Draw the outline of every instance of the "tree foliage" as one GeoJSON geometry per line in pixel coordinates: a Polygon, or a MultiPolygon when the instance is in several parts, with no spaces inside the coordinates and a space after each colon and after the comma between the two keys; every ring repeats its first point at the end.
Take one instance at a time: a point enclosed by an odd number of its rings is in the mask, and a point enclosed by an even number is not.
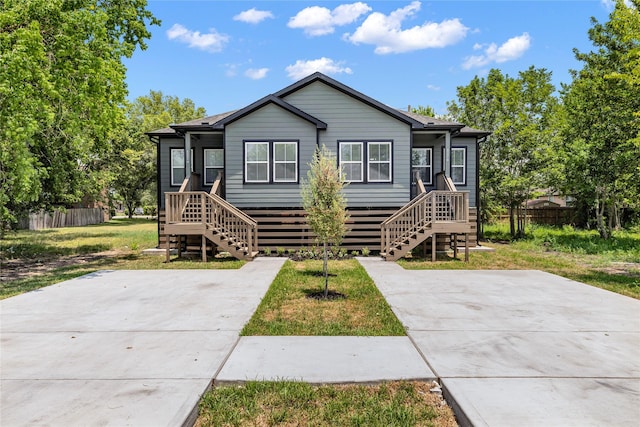
{"type": "Polygon", "coordinates": [[[124,57],[131,57],[137,48],[146,49],[145,40],[151,37],[146,25],[159,23],[146,8],[146,0],[5,0],[0,11],[0,120],[3,124],[0,130],[0,222],[2,226],[15,219],[16,212],[73,203],[88,194],[97,194],[104,188],[108,177],[102,168],[104,158],[109,155],[114,132],[120,128],[124,119],[122,107],[126,94],[124,57]]]}
{"type": "Polygon", "coordinates": [[[554,123],[558,116],[558,100],[553,94],[555,89],[551,82],[551,73],[546,70],[531,67],[514,78],[503,74],[500,70],[492,69],[486,78],[475,77],[468,85],[457,89],[458,101],[448,103],[449,114],[458,121],[467,125],[492,132],[491,136],[480,146],[480,163],[481,211],[488,211],[497,204],[509,208],[512,236],[523,235],[524,223],[520,214],[523,203],[533,195],[536,190],[553,186],[558,177],[556,149],[560,136],[554,123]]]}
{"type": "Polygon", "coordinates": [[[125,126],[116,141],[115,148],[109,167],[112,176],[111,187],[114,191],[113,197],[123,202],[130,217],[135,207],[139,206],[145,193],[151,204],[157,203],[155,190],[156,180],[156,146],[150,142],[145,133],[166,127],[173,123],[179,123],[206,116],[206,110],[202,107],[196,107],[193,101],[187,98],[181,101],[178,97],[165,95],[160,91],[151,91],[148,95],[139,97],[126,107],[126,121],[125,126]]]}
{"type": "Polygon", "coordinates": [[[608,22],[602,24],[592,18],[593,27],[589,31],[589,37],[596,49],[587,53],[574,50],[577,59],[584,63],[580,71],[572,71],[573,79],[571,84],[563,88],[563,99],[566,109],[567,124],[565,131],[567,141],[565,170],[566,178],[566,191],[576,196],[595,216],[595,223],[601,237],[610,238],[612,230],[620,225],[622,208],[639,208],[640,192],[640,79],[640,19],[637,0],[633,2],[635,6],[627,6],[624,1],[618,0],[608,22]]]}
{"type": "Polygon", "coordinates": [[[323,270],[325,278],[324,297],[328,296],[328,272],[327,265],[328,252],[327,244],[339,245],[346,231],[346,223],[348,216],[346,209],[347,203],[342,191],[345,184],[341,172],[336,166],[336,159],[324,145],[321,149],[316,149],[307,175],[307,179],[302,181],[301,193],[307,220],[318,241],[323,244],[324,254],[324,263],[323,270]]]}

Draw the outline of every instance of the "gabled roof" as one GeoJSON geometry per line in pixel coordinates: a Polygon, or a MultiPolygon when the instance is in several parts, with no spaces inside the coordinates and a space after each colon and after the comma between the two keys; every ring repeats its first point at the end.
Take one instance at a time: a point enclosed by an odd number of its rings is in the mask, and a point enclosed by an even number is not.
{"type": "MultiPolygon", "coordinates": [[[[465,125],[455,122],[439,119],[432,117],[424,116],[416,113],[399,110],[396,110],[400,113],[407,116],[412,118],[422,124],[422,129],[427,130],[448,130],[455,131],[464,128],[465,125]]],[[[415,130],[421,129],[414,127],[414,131],[415,130]]]]}
{"type": "Polygon", "coordinates": [[[176,135],[178,130],[184,130],[187,128],[190,130],[200,129],[201,130],[210,130],[212,125],[233,114],[239,110],[235,110],[227,112],[196,119],[185,122],[165,128],[145,133],[149,136],[167,136],[176,135]]]}
{"type": "Polygon", "coordinates": [[[481,137],[489,135],[491,133],[470,128],[462,124],[421,115],[392,108],[349,87],[319,72],[316,72],[296,82],[241,109],[173,125],[168,128],[161,129],[146,133],[150,136],[169,136],[183,133],[187,131],[212,131],[223,130],[225,126],[269,104],[274,104],[299,117],[315,125],[317,129],[327,129],[327,124],[283,100],[287,96],[317,81],[327,85],[402,122],[409,124],[413,130],[447,130],[458,134],[481,137]]]}
{"type": "Polygon", "coordinates": [[[269,95],[239,110],[213,124],[213,129],[222,129],[227,125],[271,103],[276,105],[297,116],[315,125],[319,129],[326,129],[328,124],[312,116],[277,97],[273,95],[269,95]]]}
{"type": "Polygon", "coordinates": [[[414,128],[416,127],[420,128],[424,127],[422,123],[402,113],[395,109],[383,104],[376,100],[319,72],[316,72],[294,83],[273,94],[279,98],[283,98],[298,90],[303,88],[317,81],[321,82],[378,110],[410,125],[414,128]]]}

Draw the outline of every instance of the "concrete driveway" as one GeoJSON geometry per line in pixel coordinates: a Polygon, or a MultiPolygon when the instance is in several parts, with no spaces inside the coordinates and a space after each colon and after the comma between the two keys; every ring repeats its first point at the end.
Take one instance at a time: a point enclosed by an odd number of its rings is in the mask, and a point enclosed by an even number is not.
{"type": "Polygon", "coordinates": [[[479,426],[638,426],[640,422],[640,301],[539,271],[408,271],[395,264],[371,258],[359,258],[425,358],[432,370],[442,381],[446,397],[454,407],[461,423],[479,426]]]}
{"type": "Polygon", "coordinates": [[[285,260],[281,258],[259,258],[236,270],[103,271],[0,301],[0,409],[0,426],[35,425],[66,426],[90,425],[135,426],[179,426],[192,415],[199,399],[238,341],[238,333],[251,316],[285,260]]]}

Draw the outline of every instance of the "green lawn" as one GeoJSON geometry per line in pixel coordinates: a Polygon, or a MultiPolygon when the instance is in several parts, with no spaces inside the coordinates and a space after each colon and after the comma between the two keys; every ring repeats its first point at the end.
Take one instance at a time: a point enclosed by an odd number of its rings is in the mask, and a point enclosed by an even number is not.
{"type": "Polygon", "coordinates": [[[471,252],[469,264],[441,254],[435,263],[419,258],[399,260],[399,264],[408,269],[535,269],[545,271],[635,298],[640,299],[640,234],[637,230],[616,232],[613,238],[603,241],[594,230],[575,230],[570,227],[561,228],[542,226],[533,226],[526,238],[509,242],[508,229],[506,224],[485,227],[485,236],[490,240],[482,245],[494,248],[496,252],[471,252]]]}
{"type": "Polygon", "coordinates": [[[249,382],[241,386],[231,386],[217,387],[205,394],[200,404],[200,415],[195,426],[270,426],[275,425],[298,426],[435,426],[444,427],[457,426],[451,409],[443,403],[441,396],[429,392],[430,385],[426,383],[412,382],[395,382],[372,386],[355,385],[341,386],[314,386],[299,382],[249,382]]]}
{"type": "Polygon", "coordinates": [[[157,243],[157,221],[138,219],[116,219],[103,224],[81,227],[50,229],[35,231],[22,230],[8,233],[4,240],[0,240],[0,261],[3,271],[3,279],[0,283],[0,299],[5,298],[84,275],[98,270],[131,269],[216,269],[241,267],[245,262],[230,258],[215,258],[204,264],[200,260],[174,259],[170,264],[164,263],[164,256],[150,256],[141,254],[142,250],[155,247],[157,243]],[[17,274],[24,275],[24,271],[29,272],[28,276],[14,280],[17,274]]]}
{"type": "Polygon", "coordinates": [[[344,299],[322,300],[307,298],[310,293],[322,291],[324,287],[324,277],[322,277],[322,261],[311,260],[296,262],[288,260],[275,279],[252,318],[242,331],[241,335],[287,335],[370,336],[390,336],[405,335],[404,329],[362,266],[354,259],[329,261],[329,289],[345,295],[344,299]]]}

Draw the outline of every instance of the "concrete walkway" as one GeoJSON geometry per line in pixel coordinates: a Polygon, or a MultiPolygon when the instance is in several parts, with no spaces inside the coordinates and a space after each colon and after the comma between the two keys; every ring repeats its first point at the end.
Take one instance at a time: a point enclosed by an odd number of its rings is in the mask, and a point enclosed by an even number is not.
{"type": "Polygon", "coordinates": [[[539,271],[408,271],[395,264],[372,258],[359,258],[362,264],[383,294],[436,375],[441,379],[448,402],[453,405],[460,422],[477,426],[638,426],[640,422],[640,301],[539,271]]]}
{"type": "Polygon", "coordinates": [[[358,258],[409,332],[409,337],[239,337],[239,331],[249,319],[285,260],[281,258],[259,258],[237,270],[104,271],[0,301],[0,426],[50,425],[174,426],[192,425],[200,396],[211,383],[233,383],[257,379],[290,379],[318,383],[372,383],[388,380],[441,380],[446,396],[462,424],[481,426],[585,426],[596,425],[637,426],[640,419],[640,301],[625,297],[545,273],[533,271],[406,271],[396,264],[373,258],[358,258]]]}
{"type": "Polygon", "coordinates": [[[0,301],[0,426],[86,426],[90,425],[129,426],[179,426],[191,421],[199,399],[238,341],[238,333],[251,316],[285,260],[281,258],[259,258],[237,270],[102,271],[11,298],[0,301]]]}

